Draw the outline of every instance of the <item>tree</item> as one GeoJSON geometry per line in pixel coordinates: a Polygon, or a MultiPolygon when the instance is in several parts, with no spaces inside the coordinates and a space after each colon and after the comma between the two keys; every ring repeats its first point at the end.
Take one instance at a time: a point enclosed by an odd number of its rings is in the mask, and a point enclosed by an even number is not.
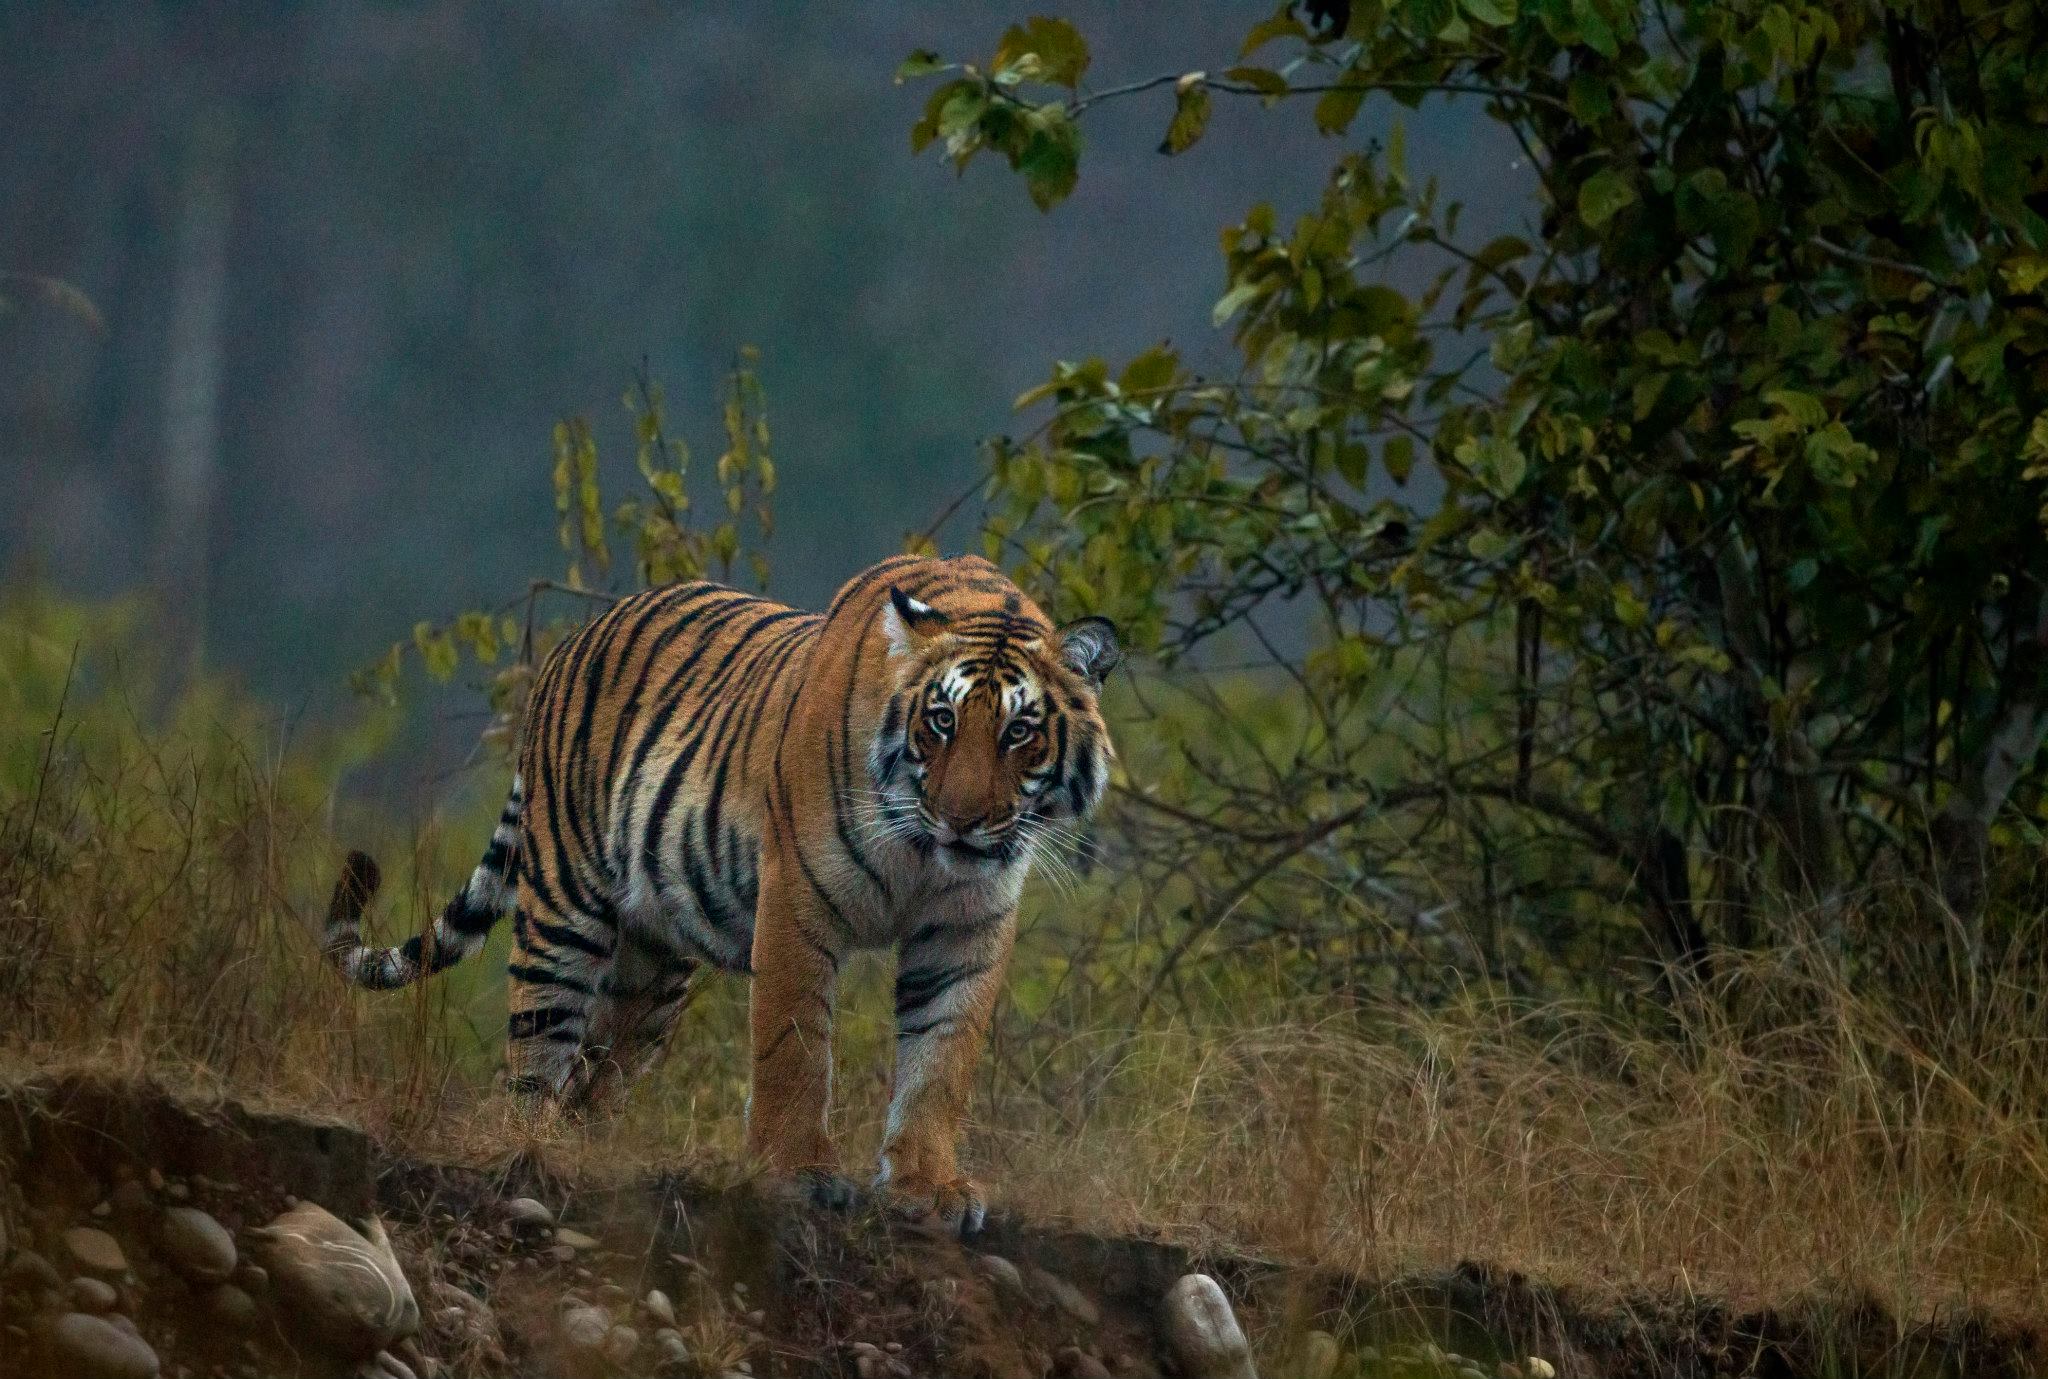
{"type": "Polygon", "coordinates": [[[2048,9],[1981,0],[1401,0],[1283,7],[1249,32],[1234,64],[1085,92],[1086,40],[1056,19],[1011,28],[988,63],[958,67],[915,53],[903,75],[942,77],[912,138],[964,164],[985,151],[1004,155],[1050,208],[1079,176],[1083,122],[1117,99],[1171,98],[1163,153],[1193,146],[1218,98],[1297,106],[1341,146],[1319,208],[1286,227],[1263,205],[1224,233],[1229,286],[1215,308],[1242,356],[1236,377],[1201,378],[1164,346],[1124,363],[1066,362],[1022,401],[1043,424],[993,449],[991,544],[1059,600],[1119,617],[1142,647],[1185,670],[1223,646],[1254,649],[1269,669],[1259,686],[1178,680],[1180,703],[1147,702],[1152,770],[1124,795],[1126,836],[1153,868],[1159,989],[1192,946],[1216,938],[1373,961],[1420,945],[1528,981],[1558,952],[1647,953],[1678,969],[1703,967],[1715,942],[1764,943],[1790,897],[1834,935],[1860,883],[1889,871],[1922,880],[1974,955],[1999,845],[2040,845],[2048,635],[2048,9]],[[1405,170],[1399,107],[1475,99],[1521,143],[1542,182],[1542,216],[1527,234],[1467,243],[1451,206],[1405,170]],[[1394,252],[1437,255],[1441,271],[1413,297],[1378,279],[1394,252]],[[1633,940],[1608,922],[1617,896],[1641,924],[1633,940]]]}

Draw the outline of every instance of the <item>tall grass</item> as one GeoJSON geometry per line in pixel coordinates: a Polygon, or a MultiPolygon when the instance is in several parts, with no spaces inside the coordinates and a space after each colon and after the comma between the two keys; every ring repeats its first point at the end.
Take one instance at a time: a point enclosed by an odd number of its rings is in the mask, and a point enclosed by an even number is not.
{"type": "MultiPolygon", "coordinates": [[[[1881,934],[1915,932],[1908,896],[1870,896],[1854,962],[1813,944],[1716,956],[1716,981],[1646,1028],[1612,1003],[1522,1000],[1466,989],[1427,1009],[1363,996],[1340,1003],[1246,978],[1195,1022],[1155,1011],[1133,1029],[1113,999],[1057,995],[1006,1010],[977,1096],[970,1152],[1005,1205],[1098,1228],[1163,1231],[1194,1243],[1383,1274],[1478,1258],[1618,1296],[1644,1287],[1762,1304],[1812,1292],[1873,1296],[1908,1318],[1972,1306],[2024,1317],[2048,1314],[2048,1051],[2039,1028],[2048,957],[2038,925],[2012,924],[2012,942],[1966,985],[1881,934]]],[[[587,1126],[533,1125],[495,1091],[504,938],[441,981],[383,998],[346,991],[318,959],[313,929],[343,846],[372,843],[398,878],[377,922],[387,939],[423,923],[472,862],[493,805],[437,830],[393,826],[337,808],[332,781],[362,741],[293,737],[216,686],[165,701],[93,662],[107,650],[57,610],[14,607],[0,624],[0,1073],[92,1062],[354,1117],[406,1147],[484,1159],[527,1147],[617,1170],[731,1164],[741,1143],[746,1067],[743,984],[711,981],[667,1061],[609,1118],[587,1126]]],[[[885,1101],[890,1026],[884,963],[864,960],[851,974],[839,1034],[836,1123],[853,1166],[874,1152],[885,1101]]],[[[1085,894],[1047,907],[1017,963],[1045,972],[1071,953],[1085,894]]]]}

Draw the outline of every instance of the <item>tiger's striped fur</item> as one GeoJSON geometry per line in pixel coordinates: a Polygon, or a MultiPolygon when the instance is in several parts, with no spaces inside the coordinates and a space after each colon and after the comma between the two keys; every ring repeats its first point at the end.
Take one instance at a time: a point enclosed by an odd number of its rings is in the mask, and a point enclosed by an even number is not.
{"type": "Polygon", "coordinates": [[[392,988],[460,961],[508,909],[513,916],[508,1063],[517,1085],[574,1107],[628,1078],[666,1044],[700,965],[752,975],[749,1148],[776,1172],[837,1175],[827,1127],[835,982],[845,955],[861,947],[898,948],[896,1069],[878,1181],[977,1223],[981,1196],[955,1165],[958,1125],[1013,941],[1017,898],[1034,855],[1063,822],[1087,815],[1105,790],[1113,751],[1096,699],[1120,653],[1112,625],[1092,618],[1060,630],[988,561],[896,557],[850,580],[821,616],[709,583],[680,584],[628,597],[558,645],[535,677],[518,773],[489,850],[429,933],[391,949],[363,946],[359,920],[377,884],[375,864],[353,853],[334,894],[325,946],[341,972],[363,987],[392,988]]]}

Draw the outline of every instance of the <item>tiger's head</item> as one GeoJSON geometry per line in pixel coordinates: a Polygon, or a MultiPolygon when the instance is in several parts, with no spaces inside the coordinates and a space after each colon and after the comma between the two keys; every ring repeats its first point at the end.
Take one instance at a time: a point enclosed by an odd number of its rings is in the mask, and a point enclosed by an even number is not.
{"type": "Polygon", "coordinates": [[[1106,789],[1113,750],[1098,704],[1103,682],[1122,657],[1115,626],[1095,616],[1056,629],[1016,594],[989,608],[945,613],[892,586],[881,614],[894,684],[869,760],[885,831],[950,867],[1005,868],[1027,860],[1063,820],[1079,819],[1094,809],[1106,789]]]}

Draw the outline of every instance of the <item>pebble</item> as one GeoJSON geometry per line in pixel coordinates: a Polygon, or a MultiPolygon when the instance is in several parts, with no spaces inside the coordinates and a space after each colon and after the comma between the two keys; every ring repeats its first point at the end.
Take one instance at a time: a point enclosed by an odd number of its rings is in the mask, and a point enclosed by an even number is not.
{"type": "Polygon", "coordinates": [[[1209,1276],[1197,1273],[1183,1276],[1168,1289],[1162,1307],[1162,1326],[1169,1348],[1187,1379],[1256,1379],[1248,1344],[1221,1287],[1209,1276]]]}
{"type": "Polygon", "coordinates": [[[251,1263],[243,1263],[236,1268],[233,1275],[233,1281],[241,1288],[253,1295],[259,1295],[267,1291],[269,1284],[269,1273],[262,1266],[251,1263]]]}
{"type": "Polygon", "coordinates": [[[105,1219],[112,1215],[113,1207],[111,1200],[102,1200],[91,1208],[90,1215],[96,1219],[105,1219]]]}
{"type": "Polygon", "coordinates": [[[1523,1368],[1529,1379],[1556,1379],[1557,1370],[1547,1359],[1531,1356],[1526,1359],[1523,1368]]]}
{"type": "Polygon", "coordinates": [[[154,1379],[160,1372],[160,1361],[152,1348],[143,1340],[100,1317],[74,1312],[58,1318],[47,1331],[48,1356],[76,1379],[154,1379]]]}
{"type": "Polygon", "coordinates": [[[158,1227],[158,1244],[169,1263],[181,1274],[192,1281],[212,1283],[224,1282],[234,1274],[238,1259],[233,1237],[211,1216],[200,1209],[174,1206],[165,1213],[158,1227]]]}
{"type": "Polygon", "coordinates": [[[31,1250],[24,1249],[19,1251],[0,1274],[0,1281],[8,1284],[8,1291],[30,1292],[38,1289],[61,1290],[64,1281],[55,1268],[42,1256],[31,1250]]]}
{"type": "Polygon", "coordinates": [[[380,1351],[375,1358],[373,1373],[380,1372],[391,1379],[419,1379],[413,1368],[388,1351],[380,1351]]]}
{"type": "Polygon", "coordinates": [[[622,1369],[630,1363],[639,1346],[640,1336],[634,1328],[622,1324],[611,1326],[604,1341],[603,1347],[606,1358],[622,1369]]]}
{"type": "Polygon", "coordinates": [[[119,1299],[117,1291],[109,1284],[99,1279],[81,1276],[72,1280],[69,1285],[69,1296],[77,1311],[94,1314],[111,1312],[117,1307],[119,1299]]]}
{"type": "Polygon", "coordinates": [[[664,1367],[683,1368],[689,1366],[692,1354],[683,1336],[673,1328],[664,1327],[654,1332],[652,1341],[660,1362],[664,1367]]]}
{"type": "Polygon", "coordinates": [[[558,1262],[566,1264],[573,1262],[576,1256],[576,1249],[571,1245],[562,1243],[551,1246],[548,1252],[552,1258],[558,1262]]]}
{"type": "Polygon", "coordinates": [[[659,1289],[649,1290],[644,1301],[645,1310],[662,1326],[673,1328],[676,1322],[676,1314],[671,1300],[659,1289]]]}
{"type": "Polygon", "coordinates": [[[1040,1267],[1032,1266],[1029,1271],[1030,1282],[1055,1305],[1076,1321],[1090,1327],[1097,1325],[1101,1319],[1099,1309],[1094,1302],[1073,1285],[1040,1267]]]}
{"type": "Polygon", "coordinates": [[[571,1348],[581,1351],[596,1352],[605,1347],[612,1329],[609,1319],[604,1313],[586,1305],[569,1308],[561,1317],[561,1331],[564,1339],[571,1348]]]}
{"type": "Polygon", "coordinates": [[[108,1274],[121,1274],[127,1270],[128,1264],[119,1244],[112,1236],[101,1230],[89,1227],[75,1227],[65,1232],[63,1239],[68,1252],[81,1266],[95,1273],[108,1274]]]}
{"type": "Polygon", "coordinates": [[[554,1215],[546,1205],[534,1198],[523,1197],[510,1200],[505,1205],[504,1223],[518,1230],[540,1233],[552,1229],[556,1223],[554,1215]]]}
{"type": "Polygon", "coordinates": [[[246,1291],[232,1283],[221,1283],[207,1293],[205,1303],[209,1316],[225,1327],[238,1331],[252,1331],[260,1319],[260,1311],[256,1302],[246,1291]]]}
{"type": "Polygon", "coordinates": [[[573,1250],[588,1250],[596,1248],[600,1242],[585,1234],[566,1227],[556,1229],[553,1237],[557,1244],[569,1247],[573,1250]]]}
{"type": "Polygon", "coordinates": [[[1298,1368],[1303,1379],[1330,1379],[1341,1359],[1341,1349],[1335,1337],[1327,1331],[1311,1330],[1302,1339],[1298,1368]]]}
{"type": "Polygon", "coordinates": [[[190,1199],[191,1191],[188,1185],[181,1181],[172,1181],[165,1190],[167,1195],[175,1201],[184,1201],[190,1199]]]}
{"type": "Polygon", "coordinates": [[[109,1200],[109,1206],[123,1218],[138,1218],[145,1217],[154,1210],[155,1203],[149,1189],[140,1180],[131,1178],[120,1183],[113,1192],[109,1200]]]}
{"type": "Polygon", "coordinates": [[[1075,1346],[1067,1346],[1055,1355],[1056,1372],[1065,1379],[1113,1379],[1111,1372],[1099,1358],[1075,1346]]]}
{"type": "Polygon", "coordinates": [[[149,1189],[153,1192],[161,1192],[165,1189],[166,1181],[163,1174],[156,1167],[152,1166],[147,1169],[145,1177],[149,1189]]]}
{"type": "Polygon", "coordinates": [[[974,1257],[974,1267],[991,1281],[1022,1294],[1025,1287],[1024,1280],[1016,1265],[1003,1256],[991,1254],[981,1254],[974,1257]]]}

